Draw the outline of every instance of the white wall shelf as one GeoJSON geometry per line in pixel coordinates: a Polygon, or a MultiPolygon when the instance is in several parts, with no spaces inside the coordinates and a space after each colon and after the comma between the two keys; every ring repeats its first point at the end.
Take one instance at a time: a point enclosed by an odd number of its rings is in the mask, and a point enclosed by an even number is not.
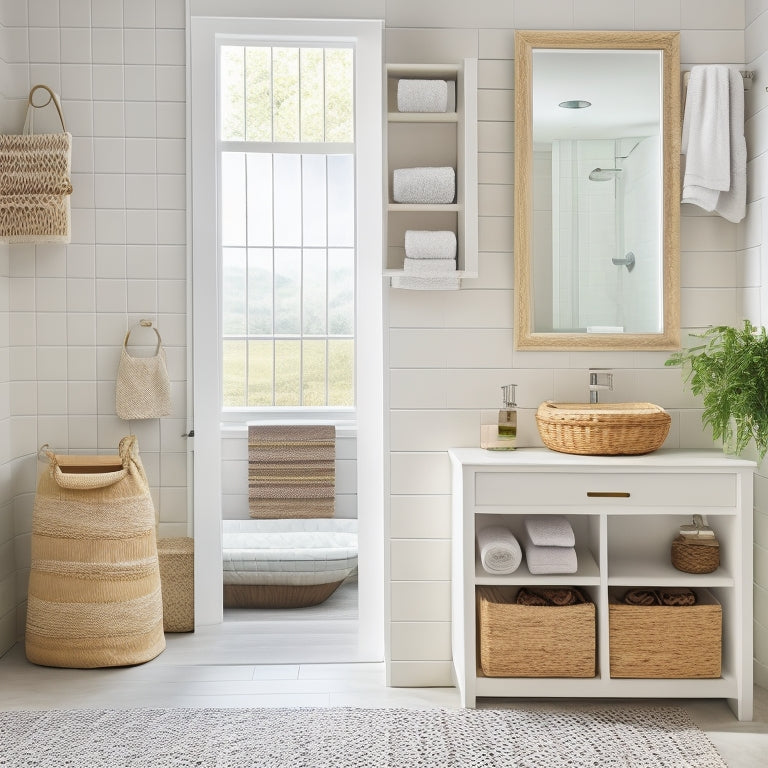
{"type": "Polygon", "coordinates": [[[754,463],[710,451],[661,450],[644,456],[602,457],[562,454],[543,449],[520,449],[502,454],[475,448],[450,449],[453,482],[452,511],[452,648],[454,675],[463,706],[474,707],[478,697],[518,697],[725,698],[740,720],[752,719],[752,488],[754,463]],[[481,585],[570,585],[584,587],[596,605],[597,672],[595,678],[487,678],[478,667],[476,588],[481,585]],[[720,678],[698,679],[611,678],[610,670],[609,617],[609,587],[687,587],[711,591],[722,607],[722,672],[720,678]],[[520,533],[525,515],[556,514],[565,516],[574,528],[579,572],[567,575],[531,576],[524,562],[512,575],[489,575],[478,561],[476,532],[491,523],[506,525],[515,533],[520,533]],[[678,572],[670,562],[670,544],[680,524],[690,522],[694,513],[703,515],[720,542],[721,566],[709,575],[678,572]],[[588,493],[607,490],[627,492],[626,497],[593,497],[588,493]]]}
{"type": "Polygon", "coordinates": [[[404,234],[407,229],[450,230],[457,234],[457,277],[476,277],[478,273],[477,192],[477,59],[464,59],[461,63],[432,65],[390,64],[386,65],[387,105],[384,169],[387,182],[387,202],[384,213],[385,240],[383,274],[390,277],[404,274],[404,234]],[[392,178],[394,169],[421,166],[451,166],[456,171],[456,198],[453,204],[408,204],[394,203],[392,195],[392,178]],[[405,78],[444,79],[455,82],[456,111],[443,113],[402,113],[397,111],[397,84],[399,79],[405,78]]]}

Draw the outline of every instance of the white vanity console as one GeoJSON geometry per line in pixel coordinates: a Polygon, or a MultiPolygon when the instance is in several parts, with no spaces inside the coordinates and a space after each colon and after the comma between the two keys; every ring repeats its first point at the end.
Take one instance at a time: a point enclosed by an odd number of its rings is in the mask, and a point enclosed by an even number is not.
{"type": "Polygon", "coordinates": [[[474,707],[477,697],[519,697],[724,698],[741,721],[752,719],[753,653],[752,631],[753,463],[714,451],[662,450],[643,456],[600,457],[564,454],[537,448],[495,453],[478,448],[450,449],[453,476],[452,633],[454,675],[463,706],[474,707]],[[479,664],[476,588],[484,586],[578,586],[596,605],[596,675],[592,677],[485,677],[479,664]],[[721,676],[716,678],[612,678],[608,596],[630,588],[688,587],[707,590],[722,607],[722,639],[721,676]],[[511,575],[490,575],[482,568],[476,548],[476,531],[499,522],[518,532],[525,515],[565,515],[575,532],[578,572],[565,575],[530,575],[525,562],[511,575]],[[690,523],[694,514],[702,514],[720,542],[720,566],[710,574],[688,574],[675,569],[670,560],[670,545],[681,524],[690,523]]]}

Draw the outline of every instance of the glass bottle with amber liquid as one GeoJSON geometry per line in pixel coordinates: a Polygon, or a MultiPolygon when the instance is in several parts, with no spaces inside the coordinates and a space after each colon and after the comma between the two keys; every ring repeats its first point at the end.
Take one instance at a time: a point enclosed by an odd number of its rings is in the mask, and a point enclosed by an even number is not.
{"type": "Polygon", "coordinates": [[[515,401],[515,383],[502,386],[503,407],[498,412],[497,424],[484,424],[481,428],[481,447],[486,449],[499,451],[506,450],[514,450],[516,446],[517,426],[517,407],[515,401]]]}

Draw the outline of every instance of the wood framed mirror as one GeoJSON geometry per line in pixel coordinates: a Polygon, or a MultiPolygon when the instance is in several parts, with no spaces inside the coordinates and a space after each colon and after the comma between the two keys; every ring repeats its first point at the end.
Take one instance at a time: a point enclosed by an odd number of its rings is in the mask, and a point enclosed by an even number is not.
{"type": "Polygon", "coordinates": [[[680,88],[679,32],[517,31],[515,37],[515,347],[530,350],[667,350],[679,347],[680,88]]]}

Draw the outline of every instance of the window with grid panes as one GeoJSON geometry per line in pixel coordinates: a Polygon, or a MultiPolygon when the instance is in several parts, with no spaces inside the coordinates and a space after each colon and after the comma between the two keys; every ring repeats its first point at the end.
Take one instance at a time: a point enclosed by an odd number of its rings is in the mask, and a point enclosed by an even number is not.
{"type": "Polygon", "coordinates": [[[355,305],[354,62],[352,48],[281,44],[277,45],[220,44],[219,52],[219,187],[222,323],[223,409],[272,407],[344,408],[354,406],[355,305]]]}

